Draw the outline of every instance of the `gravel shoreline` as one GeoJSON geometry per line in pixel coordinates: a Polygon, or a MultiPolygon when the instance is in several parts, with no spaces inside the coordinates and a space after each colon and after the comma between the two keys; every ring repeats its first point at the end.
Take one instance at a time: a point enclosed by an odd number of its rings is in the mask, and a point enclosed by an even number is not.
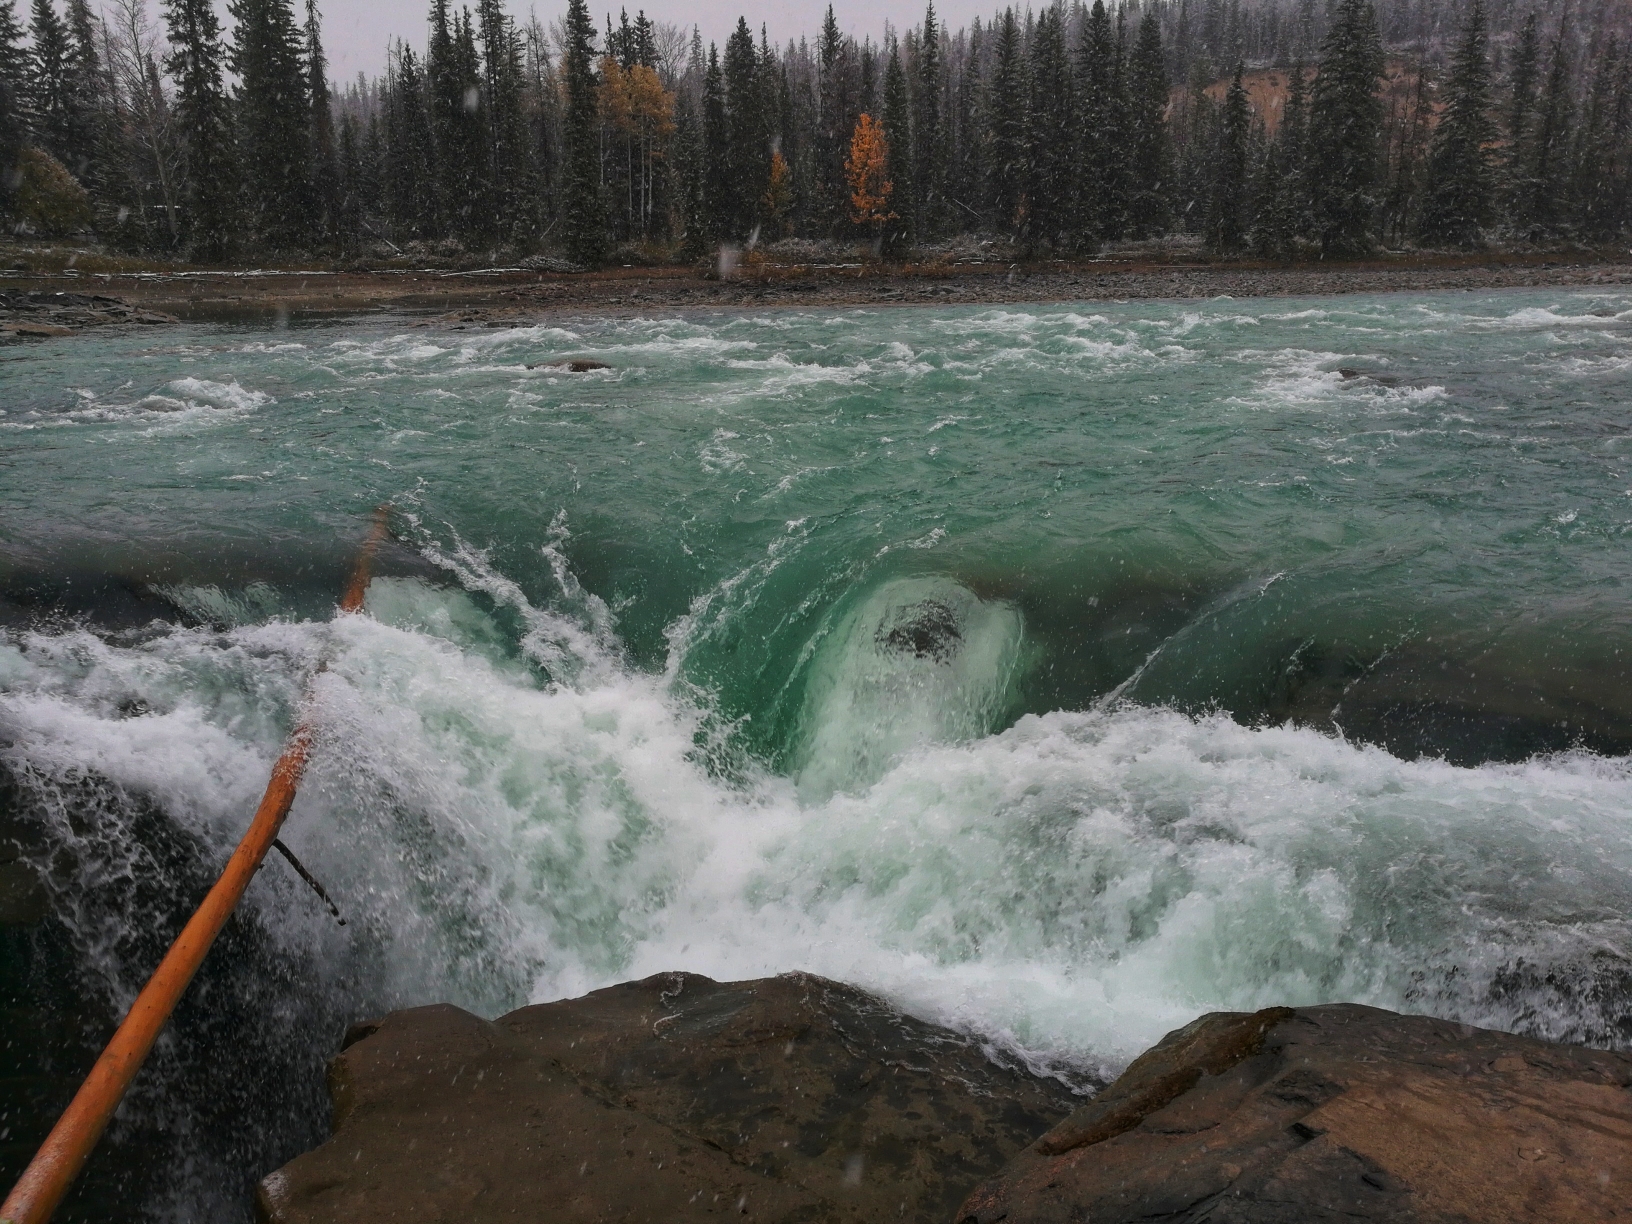
{"type": "Polygon", "coordinates": [[[341,272],[303,270],[0,275],[0,297],[60,295],[83,303],[94,294],[98,310],[38,311],[33,320],[66,330],[168,315],[194,320],[304,318],[385,311],[438,316],[450,325],[495,325],[560,314],[584,313],[938,304],[1011,305],[1055,302],[1322,296],[1352,293],[1474,291],[1511,288],[1632,286],[1631,252],[1626,259],[1494,256],[1429,261],[1281,267],[1099,262],[1031,265],[975,264],[918,266],[766,266],[721,281],[684,267],[610,269],[590,274],[556,274],[516,269],[341,272]]]}

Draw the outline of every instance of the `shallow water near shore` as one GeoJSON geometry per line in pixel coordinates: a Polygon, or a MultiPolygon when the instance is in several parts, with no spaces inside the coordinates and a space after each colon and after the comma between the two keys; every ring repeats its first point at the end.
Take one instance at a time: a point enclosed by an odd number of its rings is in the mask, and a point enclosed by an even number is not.
{"type": "Polygon", "coordinates": [[[847,980],[1078,1082],[1112,1070],[1201,1011],[1349,1000],[1618,1049],[1632,1045],[1632,694],[1626,661],[1632,518],[1632,295],[1548,292],[565,319],[551,326],[462,330],[385,319],[277,330],[216,325],[73,339],[5,353],[0,422],[0,794],[51,897],[46,921],[3,931],[6,1005],[15,1017],[0,1141],[7,1174],[20,1164],[246,823],[312,673],[320,743],[284,836],[343,908],[341,928],[278,860],[264,868],[66,1218],[245,1219],[254,1180],[327,1133],[321,1067],[349,1021],[393,1007],[448,999],[486,1015],[670,968],[735,979],[799,968],[847,980]],[[394,524],[362,617],[330,618],[354,551],[381,503],[394,524]],[[570,356],[612,367],[576,376],[542,364],[570,356]]]}

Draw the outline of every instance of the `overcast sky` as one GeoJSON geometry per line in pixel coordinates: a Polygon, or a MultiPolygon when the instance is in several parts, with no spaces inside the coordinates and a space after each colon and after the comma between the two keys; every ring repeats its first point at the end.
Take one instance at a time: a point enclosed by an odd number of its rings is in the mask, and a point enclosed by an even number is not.
{"type": "MultiPolygon", "coordinates": [[[[333,78],[351,79],[360,71],[372,76],[383,72],[386,45],[399,35],[417,48],[423,48],[429,0],[319,0],[325,43],[333,78]]],[[[763,21],[773,42],[781,44],[802,34],[813,38],[819,31],[828,0],[799,0],[749,4],[744,0],[657,0],[644,6],[650,18],[684,26],[699,25],[705,41],[723,42],[741,14],[757,32],[763,21]]],[[[844,32],[878,38],[887,20],[900,28],[923,21],[924,0],[833,0],[835,15],[844,32]]],[[[957,29],[976,15],[987,16],[995,6],[993,0],[937,0],[937,16],[957,29]]],[[[534,7],[543,22],[558,18],[565,12],[566,0],[544,0],[536,5],[527,0],[509,0],[510,11],[523,22],[534,7]]],[[[615,21],[621,4],[590,0],[590,9],[600,27],[609,9],[615,21]]],[[[642,0],[628,5],[631,18],[643,5],[642,0]]],[[[224,17],[229,37],[232,23],[224,17]]]]}

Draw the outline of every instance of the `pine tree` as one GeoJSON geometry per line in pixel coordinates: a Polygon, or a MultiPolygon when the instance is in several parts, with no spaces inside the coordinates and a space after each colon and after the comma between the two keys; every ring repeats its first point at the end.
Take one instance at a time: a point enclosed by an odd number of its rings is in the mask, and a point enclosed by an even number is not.
{"type": "Polygon", "coordinates": [[[731,174],[730,149],[724,78],[716,47],[711,43],[703,90],[703,136],[705,172],[703,183],[703,210],[705,239],[710,246],[725,240],[731,233],[738,212],[736,182],[731,174]]]}
{"type": "Polygon", "coordinates": [[[1381,155],[1380,141],[1381,109],[1376,90],[1382,73],[1382,55],[1374,11],[1368,0],[1336,0],[1331,25],[1321,48],[1321,60],[1311,99],[1308,165],[1314,226],[1324,257],[1351,257],[1367,253],[1372,248],[1381,155]]]}
{"type": "Polygon", "coordinates": [[[0,222],[14,219],[16,190],[21,178],[20,157],[26,141],[28,127],[25,103],[27,53],[22,46],[22,28],[16,17],[13,0],[0,0],[0,222]]]}
{"type": "Polygon", "coordinates": [[[363,151],[356,120],[351,113],[346,113],[341,120],[335,163],[336,174],[335,205],[335,236],[339,252],[346,255],[353,254],[361,244],[364,190],[363,151]]]}
{"type": "Polygon", "coordinates": [[[816,147],[818,205],[816,211],[822,228],[832,230],[845,215],[847,205],[844,172],[844,164],[848,148],[848,135],[852,127],[849,82],[851,64],[846,42],[841,35],[830,3],[826,11],[818,47],[819,89],[818,97],[819,119],[816,147]]]}
{"type": "Polygon", "coordinates": [[[1569,72],[1565,25],[1562,21],[1551,48],[1548,78],[1541,97],[1534,135],[1530,142],[1524,175],[1525,196],[1521,203],[1520,221],[1532,241],[1555,236],[1561,231],[1568,213],[1568,144],[1572,112],[1569,84],[1569,72]]]}
{"type": "Polygon", "coordinates": [[[900,58],[898,40],[891,39],[884,79],[883,131],[887,147],[887,174],[894,187],[892,198],[899,219],[885,233],[885,246],[893,251],[910,244],[913,239],[913,223],[917,203],[912,171],[912,138],[907,80],[900,58]]]}
{"type": "Polygon", "coordinates": [[[1095,0],[1086,18],[1078,49],[1076,74],[1078,189],[1079,211],[1075,225],[1088,245],[1119,238],[1126,225],[1128,181],[1125,83],[1117,42],[1103,0],[1095,0]]]}
{"type": "MultiPolygon", "coordinates": [[[[511,236],[522,223],[525,210],[524,199],[531,180],[522,103],[521,49],[511,21],[499,0],[479,0],[477,19],[481,41],[486,148],[485,180],[489,185],[489,206],[496,224],[494,228],[511,236]]],[[[640,22],[649,31],[642,13],[640,22]]]]}
{"type": "Polygon", "coordinates": [[[959,71],[954,75],[951,125],[948,142],[950,166],[945,190],[949,208],[947,213],[955,229],[984,228],[986,195],[983,159],[984,146],[979,119],[979,107],[982,94],[982,63],[984,48],[984,32],[977,17],[971,24],[959,71]]]}
{"type": "Polygon", "coordinates": [[[237,106],[240,150],[252,233],[262,244],[276,249],[302,246],[312,235],[310,112],[302,54],[301,35],[288,0],[232,0],[228,10],[237,21],[230,65],[238,75],[237,106]]]}
{"type": "Polygon", "coordinates": [[[1308,130],[1307,79],[1301,64],[1294,67],[1289,77],[1287,97],[1277,137],[1279,182],[1278,191],[1280,214],[1276,222],[1278,230],[1286,236],[1287,243],[1307,235],[1310,212],[1308,181],[1308,130]]]}
{"type": "Polygon", "coordinates": [[[1065,44],[1062,10],[1052,7],[1043,9],[1031,41],[1030,88],[1027,131],[1027,150],[1030,205],[1026,230],[1028,244],[1042,243],[1058,249],[1068,245],[1073,211],[1073,104],[1071,74],[1065,44]]]}
{"type": "Polygon", "coordinates": [[[434,152],[439,216],[445,233],[467,243],[479,243],[490,237],[495,220],[490,195],[485,106],[481,88],[479,60],[469,10],[453,15],[446,0],[433,0],[430,16],[430,35],[425,65],[427,108],[434,152]]]}
{"type": "Polygon", "coordinates": [[[1626,220],[1620,209],[1620,185],[1625,119],[1618,113],[1624,105],[1620,84],[1626,74],[1626,61],[1619,50],[1616,38],[1609,38],[1599,54],[1572,160],[1574,169],[1571,196],[1577,210],[1577,225],[1583,237],[1600,242],[1614,237],[1626,220]]]}
{"type": "Polygon", "coordinates": [[[310,142],[312,161],[313,198],[317,208],[315,232],[328,242],[337,242],[339,238],[341,188],[327,74],[327,64],[321,41],[320,17],[315,0],[306,0],[305,47],[307,94],[310,104],[310,142]]]}
{"type": "Polygon", "coordinates": [[[682,230],[682,254],[694,259],[704,254],[708,241],[704,183],[706,175],[702,124],[701,117],[689,90],[681,90],[677,97],[675,122],[676,126],[674,145],[676,153],[677,188],[676,194],[682,230]]]}
{"type": "Polygon", "coordinates": [[[1024,223],[1027,197],[1028,163],[1026,146],[1028,85],[1019,26],[1012,8],[1006,9],[997,29],[994,70],[988,93],[988,156],[986,161],[991,198],[997,225],[1016,233],[1024,223]]]}
{"type": "Polygon", "coordinates": [[[195,260],[218,261],[226,259],[237,241],[239,210],[239,172],[223,75],[226,52],[221,39],[221,29],[211,0],[167,0],[164,12],[172,50],[164,65],[176,84],[175,112],[186,154],[186,211],[187,233],[195,260]]]}
{"type": "Polygon", "coordinates": [[[941,30],[937,23],[934,6],[931,2],[927,7],[919,56],[917,89],[915,98],[913,178],[917,189],[917,233],[921,240],[936,236],[944,225],[945,149],[941,105],[944,86],[940,41],[941,30]]]}
{"type": "Polygon", "coordinates": [[[1206,225],[1206,242],[1216,252],[1232,254],[1246,246],[1248,205],[1246,201],[1250,110],[1243,82],[1243,67],[1238,65],[1219,117],[1217,143],[1214,157],[1212,190],[1206,225]]]}
{"type": "Polygon", "coordinates": [[[40,146],[67,166],[74,158],[69,75],[70,47],[67,28],[56,12],[52,0],[33,0],[27,89],[33,136],[40,146]]]}
{"type": "Polygon", "coordinates": [[[563,163],[562,217],[565,243],[574,258],[592,267],[602,260],[604,249],[604,220],[599,191],[598,117],[594,70],[594,28],[585,0],[569,0],[564,53],[566,108],[563,126],[563,163]]]}
{"type": "Polygon", "coordinates": [[[1138,39],[1128,70],[1129,230],[1133,237],[1145,237],[1165,230],[1170,212],[1168,197],[1169,180],[1167,130],[1164,118],[1168,100],[1168,80],[1161,39],[1160,25],[1155,13],[1148,10],[1140,23],[1138,39]]]}
{"type": "Polygon", "coordinates": [[[1531,149],[1536,99],[1535,92],[1540,66],[1540,51],[1537,13],[1530,11],[1522,27],[1509,71],[1509,95],[1505,127],[1506,144],[1503,160],[1504,211],[1510,223],[1518,224],[1525,210],[1530,193],[1525,180],[1531,149]]]}
{"type": "Polygon", "coordinates": [[[386,211],[394,234],[403,240],[432,238],[442,232],[433,144],[427,105],[425,74],[410,48],[399,43],[387,97],[383,187],[386,211]]]}
{"type": "Polygon", "coordinates": [[[1483,244],[1483,231],[1492,219],[1493,175],[1486,150],[1495,135],[1489,115],[1491,99],[1484,0],[1471,0],[1462,39],[1455,56],[1444,96],[1444,106],[1428,160],[1427,193],[1418,229],[1420,238],[1430,243],[1472,248],[1483,244]]]}
{"type": "Polygon", "coordinates": [[[86,0],[67,0],[67,21],[69,52],[65,68],[68,115],[65,163],[94,196],[99,195],[104,188],[105,170],[100,162],[110,134],[105,107],[105,83],[97,47],[97,25],[86,0]]]}
{"type": "Polygon", "coordinates": [[[759,196],[768,177],[770,153],[761,80],[760,57],[746,20],[740,17],[736,28],[726,43],[723,67],[726,106],[727,164],[732,183],[733,210],[728,223],[728,236],[741,240],[749,239],[755,228],[759,196]]]}

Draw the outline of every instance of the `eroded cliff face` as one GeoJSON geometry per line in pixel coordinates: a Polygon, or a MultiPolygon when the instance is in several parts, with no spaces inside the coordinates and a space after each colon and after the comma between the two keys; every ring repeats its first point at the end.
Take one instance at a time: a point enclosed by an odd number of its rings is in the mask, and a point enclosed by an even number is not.
{"type": "Polygon", "coordinates": [[[961,1224],[1115,1224],[1154,1220],[1209,1224],[1318,1224],[1366,1220],[1406,1224],[1600,1224],[1632,1216],[1632,1058],[1353,1005],[1210,1014],[1169,1035],[1088,1102],[1058,1080],[999,1065],[970,1037],[906,1017],[858,989],[806,974],[727,984],[676,972],[513,1013],[491,1023],[447,1005],[412,1009],[355,1029],[331,1067],[335,1136],[264,1180],[261,1213],[276,1224],[528,1220],[670,1222],[736,1217],[784,1222],[909,1220],[961,1224]]]}
{"type": "Polygon", "coordinates": [[[1219,1224],[1321,1224],[1325,1222],[1602,1224],[1632,1216],[1632,1060],[1611,1053],[1558,1045],[1354,1004],[1209,1015],[1170,1035],[1133,1063],[1111,1087],[1043,1135],[998,1175],[976,1189],[955,1216],[958,1224],[1173,1221],[1219,1224]]]}
{"type": "Polygon", "coordinates": [[[998,1065],[968,1036],[909,1018],[860,990],[807,974],[728,984],[675,972],[512,1013],[490,1023],[449,1005],[411,1009],[359,1028],[330,1068],[336,1120],[333,1139],[266,1178],[259,1198],[263,1216],[280,1224],[389,1221],[607,1220],[676,1222],[730,1217],[782,1221],[946,1221],[969,1190],[1082,1100],[1061,1081],[998,1065]]]}

